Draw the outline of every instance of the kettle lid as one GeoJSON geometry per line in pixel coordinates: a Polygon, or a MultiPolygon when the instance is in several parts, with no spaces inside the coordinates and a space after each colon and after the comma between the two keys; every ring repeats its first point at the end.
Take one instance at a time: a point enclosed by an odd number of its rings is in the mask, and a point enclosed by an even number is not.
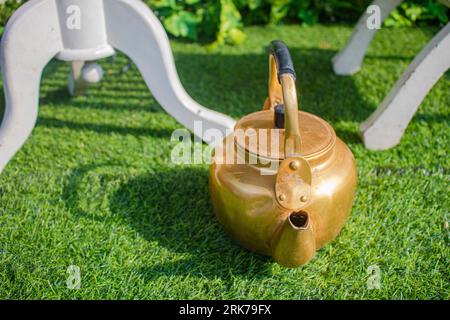
{"type": "MultiPolygon", "coordinates": [[[[237,123],[235,127],[235,142],[238,148],[256,156],[273,160],[283,160],[285,157],[285,146],[284,142],[285,138],[285,129],[276,127],[277,120],[273,110],[262,110],[264,111],[255,112],[241,118],[237,123]]],[[[299,129],[302,140],[301,156],[307,159],[312,159],[322,155],[333,149],[336,140],[336,136],[332,127],[324,120],[310,113],[299,111],[298,116],[299,129]]]]}

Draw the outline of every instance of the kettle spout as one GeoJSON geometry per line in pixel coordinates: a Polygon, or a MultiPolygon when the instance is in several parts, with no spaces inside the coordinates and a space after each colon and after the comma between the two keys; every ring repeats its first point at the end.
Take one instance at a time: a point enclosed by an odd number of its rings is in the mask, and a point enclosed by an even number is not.
{"type": "Polygon", "coordinates": [[[282,266],[294,268],[299,266],[305,264],[313,258],[316,250],[315,237],[312,229],[312,225],[308,213],[302,211],[298,211],[290,214],[277,234],[275,240],[273,247],[273,258],[282,266]]]}

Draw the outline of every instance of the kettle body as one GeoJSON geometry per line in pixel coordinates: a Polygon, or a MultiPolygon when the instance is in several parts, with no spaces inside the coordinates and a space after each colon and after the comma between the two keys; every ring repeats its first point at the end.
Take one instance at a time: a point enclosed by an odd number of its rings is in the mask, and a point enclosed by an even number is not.
{"type": "Polygon", "coordinates": [[[309,113],[298,111],[295,84],[295,73],[288,49],[281,41],[272,41],[269,57],[270,72],[269,87],[269,96],[262,111],[256,112],[244,117],[237,122],[234,132],[217,145],[212,158],[209,183],[212,205],[218,219],[235,240],[248,249],[262,254],[271,256],[280,264],[287,267],[297,267],[306,263],[313,258],[316,251],[331,241],[338,235],[351,211],[357,181],[355,160],[349,148],[338,138],[330,125],[318,117],[309,113]]]}

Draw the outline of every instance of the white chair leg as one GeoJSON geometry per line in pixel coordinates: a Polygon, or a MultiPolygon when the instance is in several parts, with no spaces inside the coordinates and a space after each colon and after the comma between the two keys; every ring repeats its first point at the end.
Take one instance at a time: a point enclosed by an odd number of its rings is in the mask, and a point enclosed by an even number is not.
{"type": "MultiPolygon", "coordinates": [[[[335,74],[340,75],[350,75],[358,72],[361,66],[367,50],[371,42],[377,31],[376,29],[369,29],[367,26],[367,20],[370,16],[366,11],[360,18],[350,39],[342,50],[333,57],[332,61],[335,74]]],[[[371,4],[380,7],[380,18],[382,23],[387,18],[391,11],[395,9],[403,0],[376,0],[371,4]]]]}
{"type": "MultiPolygon", "coordinates": [[[[6,26],[1,45],[1,64],[6,102],[5,113],[0,129],[0,172],[23,144],[32,131],[37,117],[40,79],[44,67],[53,57],[65,61],[94,61],[114,54],[113,45],[129,56],[139,68],[148,86],[162,106],[182,124],[193,130],[196,135],[203,139],[206,129],[217,129],[225,133],[233,129],[235,121],[229,117],[205,108],[194,101],[184,90],[178,77],[167,36],[159,21],[145,4],[138,0],[30,0],[16,11],[6,26]],[[196,132],[194,121],[201,121],[202,132],[196,132]]],[[[76,73],[75,78],[89,83],[99,81],[103,73],[100,66],[92,62],[83,66],[81,62],[74,65],[76,73]]],[[[217,135],[209,134],[205,142],[214,142],[217,135]]]]}
{"type": "MultiPolygon", "coordinates": [[[[235,121],[231,118],[220,113],[204,108],[192,99],[185,91],[177,74],[170,45],[165,31],[159,21],[148,7],[140,1],[134,0],[118,0],[114,1],[105,1],[104,5],[108,42],[116,49],[123,52],[133,60],[142,74],[147,85],[156,99],[166,111],[182,124],[193,131],[195,121],[201,121],[203,130],[210,129],[218,129],[224,133],[233,129],[235,121]]],[[[203,135],[203,133],[193,132],[197,135],[203,135]]]]}
{"type": "Polygon", "coordinates": [[[6,101],[4,118],[0,130],[0,172],[24,143],[34,127],[38,112],[38,104],[40,80],[43,69],[48,62],[62,49],[62,43],[60,37],[58,16],[49,12],[56,12],[55,2],[51,0],[40,0],[27,3],[21,7],[14,17],[10,19],[4,33],[0,50],[1,58],[0,62],[2,71],[5,96],[6,101]]]}
{"type": "Polygon", "coordinates": [[[391,91],[378,108],[361,126],[360,130],[365,144],[368,149],[377,150],[382,150],[390,148],[398,144],[405,130],[424,98],[438,80],[450,67],[450,22],[435,36],[413,61],[391,91]]]}
{"type": "Polygon", "coordinates": [[[86,94],[86,91],[89,85],[89,84],[96,83],[100,82],[103,76],[103,69],[99,64],[95,62],[91,62],[87,63],[84,61],[73,61],[71,64],[71,68],[69,73],[68,86],[68,90],[71,96],[78,96],[86,94]]]}
{"type": "Polygon", "coordinates": [[[71,66],[69,74],[68,85],[68,90],[71,96],[77,96],[84,95],[86,91],[87,83],[83,80],[82,75],[82,69],[86,62],[82,61],[72,61],[71,66]]]}

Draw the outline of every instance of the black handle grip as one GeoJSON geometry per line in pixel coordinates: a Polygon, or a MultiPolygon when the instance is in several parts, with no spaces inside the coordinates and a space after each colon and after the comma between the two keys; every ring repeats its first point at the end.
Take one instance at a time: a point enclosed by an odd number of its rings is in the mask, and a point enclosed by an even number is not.
{"type": "Polygon", "coordinates": [[[296,74],[292,60],[288,48],[284,42],[279,40],[275,40],[270,43],[270,47],[269,49],[270,53],[274,56],[276,62],[277,68],[277,74],[279,82],[281,75],[287,74],[291,74],[295,81],[296,77],[296,74]]]}

